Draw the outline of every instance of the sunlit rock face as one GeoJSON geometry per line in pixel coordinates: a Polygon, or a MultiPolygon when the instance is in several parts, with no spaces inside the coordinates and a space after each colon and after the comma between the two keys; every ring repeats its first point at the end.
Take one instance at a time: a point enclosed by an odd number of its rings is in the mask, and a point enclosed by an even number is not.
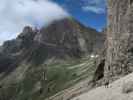
{"type": "Polygon", "coordinates": [[[105,76],[109,76],[110,77],[116,75],[126,74],[132,71],[133,71],[133,5],[132,0],[108,0],[108,21],[107,38],[107,53],[106,57],[105,72],[105,76]]]}

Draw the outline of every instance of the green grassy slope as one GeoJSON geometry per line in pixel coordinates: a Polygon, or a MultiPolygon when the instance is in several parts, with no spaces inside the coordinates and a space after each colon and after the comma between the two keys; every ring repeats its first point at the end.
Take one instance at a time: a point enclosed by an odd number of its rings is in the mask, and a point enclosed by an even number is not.
{"type": "Polygon", "coordinates": [[[22,81],[15,82],[12,84],[5,85],[0,91],[1,95],[0,94],[1,98],[6,98],[4,99],[9,100],[9,98],[15,100],[44,100],[44,99],[53,95],[59,92],[60,91],[70,87],[83,80],[84,79],[89,78],[91,79],[93,75],[95,68],[95,60],[94,58],[84,57],[86,58],[78,59],[72,59],[68,61],[62,62],[63,63],[56,62],[47,65],[43,64],[40,66],[31,66],[26,70],[25,74],[21,80],[22,81]],[[46,78],[48,78],[44,81],[42,80],[43,76],[43,73],[46,68],[46,78]]]}

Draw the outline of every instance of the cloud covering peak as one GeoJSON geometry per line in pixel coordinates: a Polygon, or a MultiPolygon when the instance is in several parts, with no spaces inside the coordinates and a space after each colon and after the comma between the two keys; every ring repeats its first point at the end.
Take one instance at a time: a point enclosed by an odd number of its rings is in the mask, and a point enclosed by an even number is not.
{"type": "Polygon", "coordinates": [[[68,13],[63,10],[60,6],[53,2],[48,0],[1,0],[0,7],[0,45],[3,41],[16,37],[18,35],[17,33],[21,32],[22,28],[27,25],[35,27],[43,27],[41,26],[46,25],[54,20],[58,20],[64,18],[68,16],[68,13]]]}

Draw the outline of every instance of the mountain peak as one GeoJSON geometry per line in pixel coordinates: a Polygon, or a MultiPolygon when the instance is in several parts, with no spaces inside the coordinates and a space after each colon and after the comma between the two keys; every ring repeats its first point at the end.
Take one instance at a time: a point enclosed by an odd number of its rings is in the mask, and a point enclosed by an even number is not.
{"type": "Polygon", "coordinates": [[[71,18],[63,18],[65,19],[55,21],[48,26],[40,29],[33,29],[32,27],[28,26],[24,27],[23,31],[20,34],[16,39],[5,42],[3,46],[3,52],[7,54],[12,56],[12,55],[20,59],[19,62],[24,61],[22,60],[34,63],[39,64],[43,63],[45,60],[50,58],[55,57],[63,59],[67,56],[68,57],[74,57],[78,58],[84,55],[85,54],[97,53],[102,47],[104,40],[104,35],[99,33],[93,29],[85,27],[75,20],[71,18]]]}
{"type": "MultiPolygon", "coordinates": [[[[69,73],[70,71],[70,76],[67,77],[73,77],[68,80],[79,80],[79,76],[83,77],[89,74],[88,71],[88,62],[91,62],[87,58],[87,62],[85,66],[84,67],[84,62],[80,63],[79,67],[81,67],[81,63],[83,65],[81,69],[80,70],[83,70],[83,75],[77,75],[79,72],[79,70],[77,67],[73,70],[77,69],[78,73],[72,72],[73,68],[72,67],[78,64],[73,65],[73,60],[77,63],[76,61],[78,60],[80,62],[79,59],[80,58],[87,55],[93,54],[97,54],[98,51],[102,48],[104,41],[104,34],[100,34],[96,31],[94,29],[88,28],[87,28],[75,20],[70,18],[66,18],[64,19],[55,21],[48,26],[47,27],[43,27],[40,29],[35,29],[29,26],[24,27],[23,31],[18,36],[16,39],[8,41],[5,42],[1,48],[0,46],[0,75],[2,72],[3,81],[4,85],[7,86],[6,84],[11,84],[16,83],[30,87],[30,91],[34,88],[35,84],[39,82],[40,86],[40,88],[43,88],[42,84],[46,84],[41,79],[45,72],[46,71],[44,71],[50,60],[51,62],[52,60],[51,65],[55,62],[66,62],[71,60],[72,66],[68,65],[68,63],[65,65],[60,66],[56,65],[58,68],[53,69],[53,67],[49,67],[52,72],[47,73],[51,76],[49,77],[48,78],[48,83],[46,82],[47,86],[51,81],[55,80],[58,82],[54,82],[55,84],[60,85],[58,84],[57,83],[61,80],[56,80],[56,78],[54,77],[58,77],[64,80],[64,75],[69,73]],[[69,66],[67,69],[66,65],[69,66]],[[57,70],[57,72],[54,71],[57,70]],[[60,73],[61,70],[61,74],[60,73]]],[[[44,98],[46,98],[46,95],[50,94],[51,95],[55,93],[54,91],[50,91],[50,93],[43,94],[44,98]]],[[[24,91],[24,94],[30,93],[33,94],[26,89],[21,89],[21,91],[24,91]]],[[[68,81],[67,83],[63,84],[63,88],[68,87],[68,81]]],[[[19,94],[15,92],[16,93],[12,96],[14,97],[19,94]]],[[[17,91],[18,87],[18,85],[14,87],[17,91]]],[[[55,85],[54,88],[58,89],[59,88],[55,85]]],[[[44,85],[44,90],[48,91],[47,90],[44,85]]],[[[7,87],[8,90],[11,87],[7,87]]]]}

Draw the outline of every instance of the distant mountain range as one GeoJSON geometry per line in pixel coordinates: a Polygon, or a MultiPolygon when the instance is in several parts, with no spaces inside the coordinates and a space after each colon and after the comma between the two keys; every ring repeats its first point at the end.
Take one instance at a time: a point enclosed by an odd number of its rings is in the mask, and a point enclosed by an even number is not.
{"type": "MultiPolygon", "coordinates": [[[[25,81],[26,78],[19,78],[26,75],[26,73],[31,74],[31,69],[33,69],[27,66],[32,66],[34,71],[37,68],[42,68],[47,66],[43,65],[47,61],[53,58],[57,60],[64,60],[69,59],[69,58],[74,60],[78,58],[82,58],[84,56],[92,54],[96,54],[100,51],[99,50],[103,48],[103,44],[105,39],[105,35],[101,33],[100,33],[95,30],[91,28],[88,28],[84,26],[74,19],[72,18],[66,18],[61,20],[55,21],[48,26],[40,29],[36,29],[28,26],[26,26],[17,38],[13,40],[11,40],[4,42],[3,46],[0,47],[0,62],[1,84],[9,84],[16,83],[18,80],[25,81]]],[[[31,82],[27,80],[26,82],[31,82]]],[[[39,78],[40,79],[41,75],[39,78]]],[[[34,84],[33,82],[32,85],[34,84]]]]}

